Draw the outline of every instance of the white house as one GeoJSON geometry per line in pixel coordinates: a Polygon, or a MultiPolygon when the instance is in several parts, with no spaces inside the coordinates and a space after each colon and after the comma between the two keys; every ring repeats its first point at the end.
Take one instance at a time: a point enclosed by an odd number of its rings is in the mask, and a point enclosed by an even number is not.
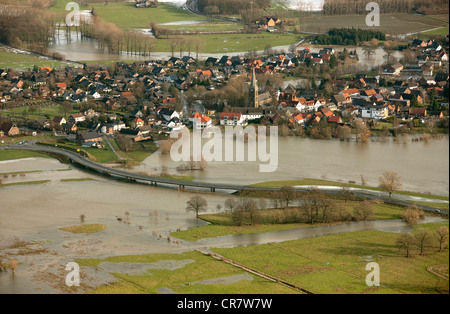
{"type": "Polygon", "coordinates": [[[389,111],[388,113],[388,108],[387,106],[379,105],[371,104],[373,105],[367,105],[360,108],[361,112],[361,118],[378,119],[383,119],[388,117],[389,111]]]}
{"type": "Polygon", "coordinates": [[[220,125],[231,126],[235,126],[239,125],[242,126],[247,124],[247,122],[244,118],[244,116],[240,113],[232,113],[223,112],[220,116],[220,125]]]}
{"type": "Polygon", "coordinates": [[[212,119],[209,117],[203,114],[199,113],[194,113],[189,119],[190,122],[192,122],[194,130],[195,129],[201,129],[208,128],[212,126],[212,119]]]}

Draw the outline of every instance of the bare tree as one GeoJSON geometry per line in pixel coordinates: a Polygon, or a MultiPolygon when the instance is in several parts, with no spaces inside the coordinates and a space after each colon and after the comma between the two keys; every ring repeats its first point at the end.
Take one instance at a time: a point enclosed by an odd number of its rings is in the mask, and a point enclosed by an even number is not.
{"type": "Polygon", "coordinates": [[[375,216],[375,210],[373,207],[372,203],[369,201],[364,201],[353,208],[354,215],[357,220],[361,220],[365,222],[371,220],[373,220],[375,216]]]}
{"type": "Polygon", "coordinates": [[[360,175],[361,179],[361,185],[365,186],[367,183],[367,179],[365,175],[362,174],[360,175]]]}
{"type": "Polygon", "coordinates": [[[439,243],[439,252],[441,252],[449,238],[449,228],[446,226],[440,226],[436,231],[437,238],[439,243]]]}
{"type": "Polygon", "coordinates": [[[297,194],[295,190],[292,186],[282,186],[280,190],[280,195],[283,201],[285,202],[287,208],[292,201],[296,199],[297,195],[295,194],[297,194]]]}
{"type": "Polygon", "coordinates": [[[117,141],[120,147],[120,149],[126,152],[128,152],[131,150],[132,146],[132,141],[130,137],[123,135],[118,135],[117,137],[117,141]]]}
{"type": "Polygon", "coordinates": [[[233,198],[229,198],[225,201],[224,205],[226,210],[232,213],[237,206],[238,206],[238,202],[233,198]]]}
{"type": "Polygon", "coordinates": [[[16,271],[18,267],[18,263],[16,259],[12,258],[9,261],[9,266],[13,274],[15,274],[15,270],[16,271]]]}
{"type": "Polygon", "coordinates": [[[206,211],[208,205],[206,200],[203,198],[199,196],[193,196],[187,202],[186,211],[189,212],[191,211],[196,213],[196,218],[198,218],[198,213],[204,211],[206,211]]]}
{"type": "Polygon", "coordinates": [[[244,198],[246,199],[241,199],[238,206],[239,210],[243,212],[248,214],[248,218],[250,219],[250,224],[252,225],[257,222],[258,215],[257,214],[258,209],[258,205],[256,201],[252,199],[248,198],[244,198]]]}
{"type": "Polygon", "coordinates": [[[343,198],[345,203],[348,201],[346,200],[351,200],[355,195],[355,193],[348,187],[344,186],[343,188],[342,186],[340,193],[343,198]]]}
{"type": "Polygon", "coordinates": [[[425,231],[422,231],[414,235],[416,242],[416,244],[420,252],[420,255],[424,255],[425,251],[430,247],[432,242],[432,238],[430,233],[425,231]]]}
{"type": "Polygon", "coordinates": [[[407,258],[409,258],[411,255],[411,251],[414,247],[416,243],[415,237],[410,234],[406,233],[404,233],[397,238],[396,243],[396,244],[399,249],[400,250],[405,252],[407,258]]]}
{"type": "Polygon", "coordinates": [[[402,185],[400,176],[394,171],[385,171],[381,177],[379,179],[379,183],[380,181],[379,187],[383,190],[389,193],[389,197],[391,197],[393,192],[399,189],[402,185]]]}
{"type": "Polygon", "coordinates": [[[402,215],[402,220],[411,225],[413,225],[417,223],[419,219],[423,218],[424,217],[423,210],[422,210],[418,207],[415,205],[413,205],[406,208],[402,215]]]}

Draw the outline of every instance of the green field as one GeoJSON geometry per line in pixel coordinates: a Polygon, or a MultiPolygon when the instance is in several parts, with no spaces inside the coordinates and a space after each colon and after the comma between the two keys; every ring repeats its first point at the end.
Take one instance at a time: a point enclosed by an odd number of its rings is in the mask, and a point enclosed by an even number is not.
{"type": "MultiPolygon", "coordinates": [[[[208,214],[200,215],[199,218],[212,223],[207,225],[182,231],[172,232],[171,236],[189,241],[196,241],[200,239],[236,234],[252,234],[266,232],[272,232],[284,230],[288,230],[298,228],[308,228],[323,225],[322,223],[311,224],[305,223],[291,223],[275,224],[270,221],[275,217],[287,217],[290,215],[298,215],[297,208],[290,208],[288,209],[271,209],[259,210],[257,214],[259,223],[251,225],[249,221],[244,221],[243,226],[237,226],[233,224],[231,213],[208,214]]],[[[405,207],[383,203],[374,203],[373,207],[375,211],[375,220],[401,219],[405,207]]],[[[354,207],[358,205],[359,201],[347,201],[344,206],[347,212],[351,214],[354,207]]]]}
{"type": "MultiPolygon", "coordinates": [[[[51,106],[47,107],[39,108],[33,111],[28,108],[23,108],[25,107],[20,108],[6,109],[0,111],[0,115],[3,116],[10,117],[25,116],[30,119],[36,120],[42,118],[52,120],[56,116],[63,116],[64,114],[60,109],[60,105],[51,106]]],[[[73,109],[68,111],[65,117],[66,119],[69,115],[74,113],[78,113],[79,111],[73,109]]],[[[38,104],[40,102],[35,102],[38,104]]]]}
{"type": "Polygon", "coordinates": [[[52,158],[47,155],[29,151],[9,150],[0,150],[0,161],[11,160],[26,158],[38,158],[36,157],[43,158],[52,158]]]}
{"type": "Polygon", "coordinates": [[[88,224],[84,225],[72,226],[60,228],[60,230],[77,234],[84,233],[97,233],[107,228],[106,227],[106,226],[102,224],[88,224]]]}
{"type": "MultiPolygon", "coordinates": [[[[150,23],[154,22],[158,24],[182,21],[199,20],[206,20],[207,18],[200,16],[194,15],[175,6],[167,3],[160,3],[157,8],[135,8],[133,3],[129,2],[108,3],[106,6],[102,1],[101,3],[90,3],[85,7],[81,6],[80,10],[88,10],[95,8],[96,14],[106,21],[114,24],[123,29],[149,28],[150,23]]],[[[56,0],[53,6],[51,6],[48,10],[64,17],[69,11],[65,11],[65,7],[68,2],[73,2],[70,0],[56,0]]]]}
{"type": "Polygon", "coordinates": [[[330,28],[353,27],[385,32],[387,34],[404,34],[424,31],[440,27],[448,27],[448,20],[423,15],[402,13],[404,14],[382,14],[380,17],[380,26],[375,26],[371,27],[367,26],[365,21],[366,15],[351,15],[347,16],[343,15],[333,16],[320,16],[316,15],[305,17],[302,23],[302,27],[301,31],[324,33],[330,28]]]}
{"type": "MultiPolygon", "coordinates": [[[[421,256],[415,251],[413,257],[407,258],[400,252],[395,244],[398,234],[378,231],[365,231],[359,232],[339,234],[308,239],[289,241],[276,244],[268,244],[227,249],[216,248],[211,250],[235,261],[263,272],[285,280],[315,293],[326,294],[398,294],[421,294],[448,293],[449,287],[448,280],[441,279],[426,270],[427,266],[443,264],[448,264],[449,255],[448,249],[438,254],[436,246],[430,249],[425,255],[421,256]],[[378,263],[380,267],[380,287],[368,287],[364,281],[369,272],[365,269],[367,263],[372,261],[378,263]]],[[[434,225],[427,228],[434,231],[438,226],[434,225]]]]}
{"type": "Polygon", "coordinates": [[[102,262],[119,263],[132,263],[138,265],[137,263],[167,263],[174,264],[178,262],[184,263],[184,266],[172,270],[161,267],[153,268],[151,264],[146,271],[135,274],[127,274],[118,272],[111,272],[120,281],[99,287],[91,293],[98,294],[109,294],[144,293],[157,294],[166,291],[184,294],[222,294],[226,293],[241,294],[280,294],[295,293],[295,291],[262,278],[248,274],[240,269],[195,251],[178,254],[153,254],[133,256],[125,256],[111,257],[103,260],[91,259],[76,260],[79,264],[102,268],[102,262]],[[230,279],[235,278],[239,279],[226,282],[230,279]]]}
{"type": "MultiPolygon", "coordinates": [[[[267,274],[318,294],[425,294],[448,293],[449,287],[448,280],[444,280],[427,271],[428,266],[448,264],[449,253],[447,248],[438,253],[436,242],[429,246],[424,255],[419,255],[419,250],[414,250],[412,257],[406,258],[394,243],[400,234],[377,231],[361,231],[284,242],[232,248],[214,248],[210,250],[262,273],[267,274]],[[380,267],[380,287],[370,287],[366,285],[366,277],[369,273],[365,266],[370,262],[377,262],[380,267]]],[[[173,293],[196,294],[200,293],[266,294],[293,293],[294,291],[251,274],[247,274],[241,269],[196,251],[191,251],[178,254],[155,254],[111,257],[104,259],[77,259],[77,263],[102,270],[105,262],[116,264],[118,271],[108,270],[120,281],[99,287],[91,293],[173,293]],[[231,283],[225,281],[232,276],[245,276],[231,283]],[[174,269],[168,269],[163,265],[182,263],[174,269]],[[126,272],[139,267],[141,272],[133,274],[126,272]]],[[[448,223],[423,225],[413,230],[413,234],[423,230],[433,232],[440,226],[448,223]]]]}
{"type": "Polygon", "coordinates": [[[101,148],[81,147],[78,143],[67,141],[60,142],[62,141],[48,141],[40,143],[41,145],[52,146],[57,146],[57,147],[77,152],[79,149],[81,153],[87,154],[90,159],[97,162],[102,163],[114,162],[119,161],[117,157],[111,149],[105,148],[101,148]]]}
{"type": "Polygon", "coordinates": [[[25,71],[29,69],[33,69],[34,66],[42,67],[47,66],[54,68],[59,68],[67,66],[72,64],[66,62],[46,59],[31,55],[11,52],[7,51],[4,47],[0,47],[0,68],[5,69],[12,69],[21,71],[25,71]]]}
{"type": "MultiPolygon", "coordinates": [[[[271,181],[263,182],[251,185],[257,187],[272,187],[295,186],[307,185],[310,186],[328,186],[351,187],[356,188],[367,189],[377,191],[381,191],[379,187],[367,186],[357,184],[326,180],[305,178],[300,180],[271,181]]],[[[395,191],[396,194],[401,194],[422,197],[432,199],[436,199],[449,201],[449,197],[447,196],[436,195],[421,193],[406,191],[395,191]]]]}

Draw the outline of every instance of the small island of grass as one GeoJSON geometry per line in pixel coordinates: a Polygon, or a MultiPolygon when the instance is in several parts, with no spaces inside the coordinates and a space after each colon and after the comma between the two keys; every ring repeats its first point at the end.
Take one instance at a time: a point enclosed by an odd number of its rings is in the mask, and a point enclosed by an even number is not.
{"type": "Polygon", "coordinates": [[[84,225],[72,226],[60,228],[60,230],[78,234],[81,233],[96,233],[106,229],[106,226],[102,224],[86,224],[84,225]]]}

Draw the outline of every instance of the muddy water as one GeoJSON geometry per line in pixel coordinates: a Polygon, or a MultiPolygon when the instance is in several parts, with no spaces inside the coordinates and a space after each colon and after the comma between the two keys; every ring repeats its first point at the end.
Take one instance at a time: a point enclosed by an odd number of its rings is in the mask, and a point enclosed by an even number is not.
{"type": "MultiPolygon", "coordinates": [[[[394,141],[362,143],[352,142],[342,142],[338,140],[318,140],[295,137],[280,137],[278,144],[278,169],[272,173],[259,172],[259,166],[268,162],[209,162],[208,167],[203,171],[182,172],[186,175],[196,176],[199,181],[228,183],[247,184],[276,180],[292,180],[306,178],[322,179],[323,177],[329,180],[348,182],[349,180],[361,183],[361,174],[366,177],[368,186],[378,186],[380,177],[385,170],[394,170],[401,176],[403,185],[402,190],[421,192],[443,195],[449,195],[449,137],[445,136],[442,140],[432,140],[428,142],[394,141]]],[[[180,162],[173,162],[170,155],[163,155],[156,153],[146,159],[138,169],[151,172],[160,171],[162,166],[168,167],[170,173],[176,173],[176,169],[180,162]]]]}
{"type": "MultiPolygon", "coordinates": [[[[19,261],[19,267],[14,276],[9,272],[0,273],[0,293],[59,293],[66,288],[63,281],[67,273],[63,266],[80,258],[102,258],[110,256],[156,253],[178,253],[206,247],[229,247],[283,241],[343,232],[351,232],[369,229],[399,232],[409,229],[401,221],[376,222],[365,224],[346,224],[334,227],[321,227],[253,235],[227,236],[193,242],[183,241],[170,237],[169,233],[178,229],[187,229],[207,224],[196,219],[194,213],[185,213],[185,203],[193,194],[169,189],[164,189],[135,184],[123,183],[87,173],[47,158],[36,158],[10,162],[1,162],[0,172],[44,170],[36,173],[26,173],[25,177],[8,177],[3,183],[32,180],[49,180],[46,184],[4,187],[0,189],[0,256],[13,256],[19,261]],[[93,234],[74,234],[63,231],[58,228],[80,224],[80,215],[85,215],[85,224],[103,223],[107,228],[101,232],[93,234]],[[13,254],[25,248],[15,249],[11,247],[17,239],[29,241],[37,253],[29,254],[13,254]],[[96,180],[77,182],[63,182],[61,179],[91,178],[96,180]],[[60,283],[55,285],[55,279],[60,283]],[[45,249],[41,254],[40,249],[45,249]]],[[[85,291],[114,280],[108,272],[83,267],[85,291]]],[[[228,195],[202,193],[208,204],[209,212],[215,212],[218,204],[223,205],[228,195]]]]}

